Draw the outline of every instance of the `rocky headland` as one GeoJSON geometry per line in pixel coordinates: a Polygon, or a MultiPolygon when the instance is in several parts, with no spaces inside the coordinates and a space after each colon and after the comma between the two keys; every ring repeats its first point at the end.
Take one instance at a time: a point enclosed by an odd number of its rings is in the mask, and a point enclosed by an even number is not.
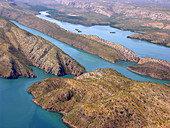
{"type": "Polygon", "coordinates": [[[141,58],[139,62],[138,61],[138,65],[134,66],[127,67],[127,69],[128,69],[136,73],[144,75],[151,76],[151,77],[163,80],[170,80],[170,62],[168,62],[164,60],[155,59],[151,58],[141,58]]]}
{"type": "Polygon", "coordinates": [[[169,39],[170,39],[169,35],[167,33],[163,33],[155,32],[157,33],[144,34],[146,33],[142,34],[134,34],[128,37],[129,38],[143,40],[145,40],[155,44],[159,44],[164,45],[169,47],[170,45],[169,39]]]}
{"type": "Polygon", "coordinates": [[[84,128],[86,127],[90,128],[99,127],[140,127],[158,127],[169,126],[168,122],[170,118],[169,108],[170,90],[168,87],[160,85],[155,83],[149,82],[142,82],[134,81],[125,77],[116,71],[109,69],[99,69],[92,72],[86,73],[72,79],[60,78],[48,78],[40,82],[36,83],[32,85],[28,88],[27,92],[31,93],[35,97],[33,100],[36,104],[49,111],[64,113],[63,120],[64,121],[72,126],[80,128],[84,128]]]}
{"type": "Polygon", "coordinates": [[[30,11],[26,10],[24,12],[18,9],[13,8],[10,6],[10,9],[6,8],[10,5],[7,6],[4,5],[3,9],[0,5],[0,15],[7,18],[15,20],[22,24],[40,31],[56,39],[66,43],[73,46],[81,49],[85,51],[99,56],[109,61],[114,63],[117,61],[122,60],[126,60],[130,61],[137,62],[139,61],[139,57],[136,54],[125,47],[114,43],[113,42],[112,47],[110,42],[104,41],[101,39],[97,37],[93,38],[91,36],[87,36],[79,34],[72,33],[63,29],[57,25],[57,24],[46,21],[39,18],[34,15],[30,11]]]}
{"type": "Polygon", "coordinates": [[[62,75],[70,74],[79,75],[84,73],[85,72],[85,68],[69,56],[63,52],[58,48],[49,42],[37,36],[35,36],[30,33],[23,30],[19,28],[9,21],[6,20],[2,18],[0,18],[0,31],[1,33],[0,38],[1,42],[0,43],[1,46],[0,51],[0,77],[10,78],[27,77],[35,77],[35,75],[32,71],[32,69],[28,66],[32,65],[42,69],[49,73],[54,74],[59,76],[62,75]]]}

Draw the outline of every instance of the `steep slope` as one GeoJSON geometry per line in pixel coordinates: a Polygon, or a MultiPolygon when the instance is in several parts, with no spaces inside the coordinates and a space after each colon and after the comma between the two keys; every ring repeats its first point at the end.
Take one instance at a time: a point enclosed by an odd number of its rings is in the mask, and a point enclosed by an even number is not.
{"type": "Polygon", "coordinates": [[[137,62],[139,61],[139,57],[136,54],[125,47],[117,44],[113,43],[114,47],[112,47],[110,46],[111,42],[103,42],[99,37],[97,40],[88,36],[86,36],[79,34],[72,33],[61,28],[56,24],[43,20],[33,15],[32,14],[32,13],[27,10],[24,11],[24,12],[18,9],[12,8],[11,5],[9,10],[9,8],[6,8],[10,5],[6,5],[5,6],[6,2],[3,7],[0,7],[0,15],[7,18],[15,20],[22,24],[40,31],[56,39],[66,43],[73,46],[81,49],[88,52],[99,56],[109,61],[114,63],[117,61],[122,60],[126,60],[130,61],[137,62]],[[126,54],[127,52],[124,51],[128,51],[128,57],[126,54]]]}
{"type": "Polygon", "coordinates": [[[136,73],[140,73],[139,74],[151,76],[151,77],[163,80],[170,80],[170,62],[169,62],[162,60],[155,59],[151,58],[141,58],[139,62],[138,61],[138,65],[134,66],[127,67],[127,69],[128,69],[136,73]]]}
{"type": "Polygon", "coordinates": [[[1,61],[0,66],[0,71],[1,77],[13,78],[17,78],[21,76],[24,76],[29,77],[34,76],[32,72],[30,67],[27,65],[33,65],[42,69],[49,73],[51,73],[57,75],[61,75],[70,74],[79,75],[85,72],[85,70],[83,66],[82,66],[77,62],[69,56],[67,55],[58,48],[49,42],[37,36],[35,36],[31,34],[30,33],[20,29],[10,22],[6,20],[1,18],[0,21],[1,38],[0,36],[1,43],[0,60],[1,61]],[[6,67],[4,70],[4,66],[6,67]]]}
{"type": "Polygon", "coordinates": [[[55,111],[60,112],[64,114],[63,119],[64,121],[73,126],[81,128],[108,127],[142,127],[146,126],[150,127],[157,126],[169,126],[168,122],[170,118],[170,112],[169,114],[170,104],[170,89],[162,85],[150,82],[140,82],[131,80],[125,77],[119,73],[111,69],[99,69],[92,72],[84,74],[80,76],[73,79],[57,78],[49,78],[42,81],[34,84],[26,91],[30,93],[36,98],[32,100],[44,109],[51,111],[55,111]]]}
{"type": "Polygon", "coordinates": [[[31,64],[21,52],[22,51],[17,50],[17,41],[16,43],[13,37],[10,41],[8,37],[9,36],[11,36],[9,31],[8,29],[10,25],[11,27],[11,23],[7,23],[4,19],[0,18],[0,77],[9,78],[27,77],[35,77],[35,75],[32,71],[32,69],[27,65],[31,64]],[[15,45],[16,47],[13,46],[13,44],[15,45]],[[11,41],[14,43],[12,44],[11,41]],[[5,21],[6,23],[3,22],[5,21]]]}

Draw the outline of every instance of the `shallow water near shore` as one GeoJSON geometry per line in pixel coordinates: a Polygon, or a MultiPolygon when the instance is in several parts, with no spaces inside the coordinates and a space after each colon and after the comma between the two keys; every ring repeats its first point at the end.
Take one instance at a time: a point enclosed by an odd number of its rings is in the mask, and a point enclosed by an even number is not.
{"type": "Polygon", "coordinates": [[[44,71],[35,67],[32,67],[34,71],[34,72],[37,76],[37,78],[28,78],[10,79],[6,79],[0,78],[0,102],[1,100],[0,109],[0,128],[51,128],[67,128],[67,126],[63,123],[61,119],[62,115],[44,110],[40,107],[36,105],[32,102],[32,95],[27,93],[26,91],[28,87],[32,84],[36,82],[42,81],[44,79],[49,77],[53,77],[54,75],[47,73],[44,71]]]}
{"type": "MultiPolygon", "coordinates": [[[[49,74],[42,70],[34,67],[32,67],[34,71],[38,78],[21,78],[12,80],[0,78],[0,102],[1,100],[0,109],[0,128],[67,128],[67,126],[63,123],[62,119],[62,115],[53,112],[49,112],[36,105],[32,101],[33,96],[26,92],[27,88],[32,84],[36,82],[42,81],[44,79],[49,77],[53,77],[55,75],[49,74]]],[[[140,81],[150,81],[163,84],[170,81],[164,81],[145,76],[139,75],[132,72],[126,69],[127,66],[131,66],[136,65],[136,63],[125,61],[120,61],[114,64],[103,59],[99,57],[88,53],[64,43],[54,39],[49,36],[38,31],[20,24],[15,21],[11,21],[15,24],[22,29],[26,30],[35,35],[37,35],[49,41],[58,47],[66,53],[76,60],[85,67],[88,72],[101,68],[111,68],[116,70],[124,75],[129,78],[140,81]]],[[[138,54],[143,57],[143,56],[152,57],[161,59],[170,60],[169,55],[167,58],[167,54],[163,53],[158,57],[158,52],[153,49],[157,47],[164,50],[164,46],[159,46],[145,42],[143,47],[149,46],[151,51],[146,52],[136,53],[138,54]]],[[[115,36],[117,33],[122,38],[132,33],[132,32],[115,29],[116,33],[110,35],[115,36]],[[121,33],[121,31],[124,32],[126,33],[121,33]]],[[[109,27],[96,26],[92,26],[95,28],[89,27],[89,28],[98,33],[101,33],[96,30],[107,30],[107,32],[111,31],[109,27]]],[[[86,28],[82,29],[81,27],[85,27],[86,26],[76,27],[84,32],[85,32],[86,28]]],[[[69,79],[72,75],[63,76],[69,79]]],[[[138,49],[142,51],[142,43],[138,49]]],[[[72,25],[72,32],[76,28],[72,25]]],[[[88,29],[89,32],[93,32],[92,31],[88,29]]],[[[93,35],[94,33],[88,33],[93,35]]],[[[117,37],[116,40],[119,40],[117,37]]],[[[132,47],[131,45],[128,47],[132,47]]],[[[146,51],[148,50],[146,47],[146,51]]],[[[140,42],[137,41],[136,43],[140,42]]],[[[107,38],[110,39],[112,38],[107,38]]],[[[132,40],[135,41],[137,40],[132,40]]]]}

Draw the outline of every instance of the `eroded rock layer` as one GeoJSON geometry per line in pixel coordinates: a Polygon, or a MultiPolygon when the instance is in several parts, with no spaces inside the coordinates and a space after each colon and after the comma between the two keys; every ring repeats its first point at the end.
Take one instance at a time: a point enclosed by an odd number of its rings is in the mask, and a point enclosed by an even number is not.
{"type": "Polygon", "coordinates": [[[36,98],[32,100],[44,109],[51,111],[55,111],[60,112],[64,114],[63,119],[67,123],[79,128],[110,127],[141,127],[148,126],[146,127],[162,126],[169,126],[168,122],[170,118],[169,108],[170,91],[168,87],[154,83],[150,82],[140,82],[131,80],[125,77],[119,73],[111,69],[99,69],[92,72],[84,74],[80,76],[73,79],[59,78],[48,78],[40,82],[33,84],[27,91],[32,94],[36,98]]]}
{"type": "Polygon", "coordinates": [[[17,27],[13,24],[10,22],[6,20],[1,18],[0,21],[1,38],[0,36],[1,43],[0,60],[1,61],[0,66],[0,77],[10,78],[27,77],[33,77],[35,76],[31,69],[28,65],[33,65],[44,70],[49,73],[51,73],[57,75],[63,75],[70,74],[79,75],[85,72],[85,70],[83,66],[82,66],[77,62],[69,56],[67,55],[58,48],[49,42],[37,36],[35,36],[17,27]]]}
{"type": "Polygon", "coordinates": [[[128,69],[134,72],[139,74],[151,76],[151,77],[163,80],[170,80],[170,62],[168,62],[164,60],[155,59],[151,58],[142,58],[138,63],[138,65],[134,66],[127,67],[127,69],[128,69]]]}

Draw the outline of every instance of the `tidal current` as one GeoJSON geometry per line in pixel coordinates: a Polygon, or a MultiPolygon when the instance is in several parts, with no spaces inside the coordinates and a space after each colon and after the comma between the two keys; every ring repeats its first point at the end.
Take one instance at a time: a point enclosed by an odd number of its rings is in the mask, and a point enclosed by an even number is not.
{"type": "MultiPolygon", "coordinates": [[[[0,78],[0,128],[65,128],[67,127],[61,119],[62,115],[53,112],[49,112],[40,108],[39,106],[35,105],[32,101],[32,96],[26,92],[27,88],[34,83],[42,80],[49,77],[53,77],[55,75],[49,74],[38,68],[32,67],[34,71],[38,78],[21,78],[12,80],[0,78]]],[[[169,61],[170,61],[170,49],[166,47],[160,46],[143,41],[126,38],[134,32],[127,31],[123,31],[109,26],[105,26],[97,25],[89,27],[77,24],[73,24],[56,20],[48,17],[46,12],[42,12],[37,16],[51,22],[57,23],[60,26],[65,29],[73,32],[78,33],[75,29],[78,29],[82,31],[82,34],[92,35],[96,35],[108,41],[118,43],[130,49],[136,53],[140,57],[151,57],[159,59],[163,59],[169,61]],[[111,34],[110,32],[116,32],[115,34],[111,34]]],[[[59,41],[49,36],[38,31],[20,24],[15,21],[11,21],[15,24],[22,29],[26,30],[35,35],[37,35],[49,41],[58,47],[66,53],[76,60],[85,67],[87,72],[93,71],[93,70],[101,68],[111,68],[116,70],[124,75],[129,78],[140,81],[150,81],[162,84],[170,81],[165,81],[156,79],[149,77],[136,74],[126,69],[127,65],[128,66],[136,65],[136,63],[125,61],[121,61],[114,64],[107,61],[95,55],[90,54],[79,49],[59,41]]],[[[66,75],[67,78],[71,77],[70,75],[66,75]]]]}

